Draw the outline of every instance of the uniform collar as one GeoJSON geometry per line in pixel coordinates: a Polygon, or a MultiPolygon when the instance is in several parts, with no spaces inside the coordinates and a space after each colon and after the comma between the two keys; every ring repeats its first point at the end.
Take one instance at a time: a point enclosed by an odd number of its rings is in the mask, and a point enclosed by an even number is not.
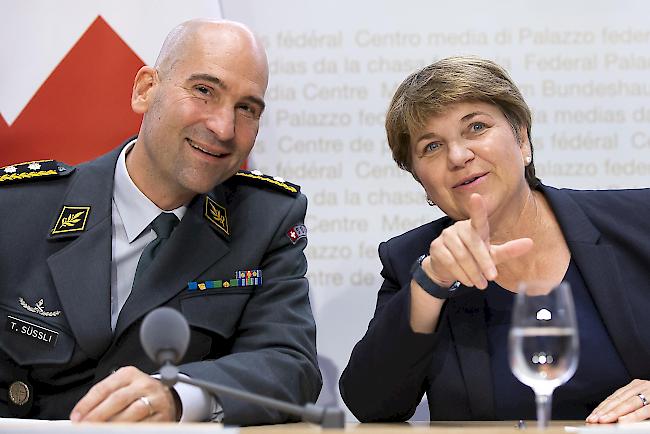
{"type": "MultiPolygon", "coordinates": [[[[156,205],[143,193],[138,188],[131,179],[126,166],[126,156],[136,142],[135,138],[123,148],[118,158],[115,170],[114,179],[113,200],[117,208],[117,210],[123,222],[129,243],[133,242],[163,210],[156,205]]],[[[181,206],[171,211],[181,220],[187,211],[187,206],[181,206]]]]}

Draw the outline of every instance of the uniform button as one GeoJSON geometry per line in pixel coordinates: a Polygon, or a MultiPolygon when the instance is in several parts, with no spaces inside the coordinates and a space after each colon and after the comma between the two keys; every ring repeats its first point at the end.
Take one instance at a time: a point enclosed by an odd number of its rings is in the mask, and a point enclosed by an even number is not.
{"type": "Polygon", "coordinates": [[[12,403],[16,405],[21,406],[27,403],[30,399],[30,395],[29,388],[26,384],[21,381],[14,381],[9,387],[9,397],[12,403]]]}

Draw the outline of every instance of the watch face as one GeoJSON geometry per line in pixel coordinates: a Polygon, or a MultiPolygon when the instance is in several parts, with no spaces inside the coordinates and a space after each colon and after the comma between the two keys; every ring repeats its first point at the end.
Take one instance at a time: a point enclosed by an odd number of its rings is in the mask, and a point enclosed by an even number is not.
{"type": "Polygon", "coordinates": [[[413,275],[418,268],[420,268],[423,261],[427,256],[428,255],[424,254],[420,256],[419,256],[413,264],[410,270],[411,275],[413,275]]]}

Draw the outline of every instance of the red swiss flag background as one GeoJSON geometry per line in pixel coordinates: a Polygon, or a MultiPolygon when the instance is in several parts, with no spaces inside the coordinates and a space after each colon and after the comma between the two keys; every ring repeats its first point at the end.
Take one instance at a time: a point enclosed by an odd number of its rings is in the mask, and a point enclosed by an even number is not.
{"type": "Polygon", "coordinates": [[[130,106],[131,89],[135,74],[144,63],[108,24],[102,17],[98,16],[54,70],[10,126],[0,114],[0,166],[19,162],[51,158],[73,164],[91,159],[113,148],[129,136],[138,133],[141,116],[134,113],[130,106]]]}
{"type": "Polygon", "coordinates": [[[189,19],[201,17],[218,19],[222,17],[220,0],[162,0],[154,2],[147,0],[28,0],[1,0],[0,5],[0,58],[4,59],[0,73],[0,167],[21,162],[53,158],[73,165],[92,159],[114,148],[139,130],[141,117],[131,110],[130,100],[134,77],[143,64],[153,64],[166,34],[175,26],[189,19]]]}

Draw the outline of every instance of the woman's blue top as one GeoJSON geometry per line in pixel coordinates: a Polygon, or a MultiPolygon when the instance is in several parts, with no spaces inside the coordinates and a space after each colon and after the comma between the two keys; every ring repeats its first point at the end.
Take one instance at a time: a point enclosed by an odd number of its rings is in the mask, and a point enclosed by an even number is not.
{"type": "MultiPolygon", "coordinates": [[[[596,406],[617,389],[629,383],[631,379],[605,327],[601,316],[586,286],[583,277],[572,259],[563,281],[568,281],[571,287],[576,309],[580,349],[579,362],[575,375],[566,383],[556,389],[553,395],[552,419],[585,419],[596,406]]],[[[494,395],[496,418],[502,420],[535,419],[536,415],[534,394],[532,389],[517,380],[510,370],[508,359],[508,335],[515,294],[492,282],[485,291],[486,301],[486,320],[494,395]]]]}

